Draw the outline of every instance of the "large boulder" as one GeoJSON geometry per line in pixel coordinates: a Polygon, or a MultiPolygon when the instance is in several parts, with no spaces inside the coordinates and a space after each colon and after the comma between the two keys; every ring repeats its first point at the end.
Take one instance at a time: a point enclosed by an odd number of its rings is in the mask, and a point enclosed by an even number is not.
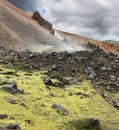
{"type": "Polygon", "coordinates": [[[8,85],[2,87],[2,90],[7,92],[11,94],[18,94],[16,93],[24,94],[24,90],[20,89],[18,89],[17,84],[15,82],[11,82],[9,83],[8,84],[8,85]]]}

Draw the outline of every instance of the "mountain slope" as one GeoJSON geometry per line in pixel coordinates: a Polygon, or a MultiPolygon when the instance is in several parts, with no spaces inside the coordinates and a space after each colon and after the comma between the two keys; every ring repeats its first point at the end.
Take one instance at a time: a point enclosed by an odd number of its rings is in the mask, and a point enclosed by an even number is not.
{"type": "Polygon", "coordinates": [[[7,1],[5,0],[0,0],[0,44],[9,48],[14,48],[19,50],[19,49],[23,50],[27,49],[38,50],[42,48],[42,49],[54,46],[54,47],[59,49],[68,48],[68,47],[65,43],[53,36],[46,30],[41,26],[34,20],[33,21],[32,17],[23,11],[14,6],[7,1]]]}
{"type": "Polygon", "coordinates": [[[102,49],[107,52],[111,52],[117,54],[119,54],[119,46],[114,44],[110,44],[109,42],[103,42],[96,40],[88,38],[73,34],[66,32],[64,32],[60,30],[56,30],[56,36],[60,38],[60,39],[64,41],[71,46],[76,49],[78,48],[79,50],[81,46],[84,46],[89,42],[100,47],[102,49]]]}

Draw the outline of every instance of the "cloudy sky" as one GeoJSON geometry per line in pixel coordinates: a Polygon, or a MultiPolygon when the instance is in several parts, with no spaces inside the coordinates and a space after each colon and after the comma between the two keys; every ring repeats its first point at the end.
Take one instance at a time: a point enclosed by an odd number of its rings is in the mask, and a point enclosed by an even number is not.
{"type": "Polygon", "coordinates": [[[58,29],[84,36],[89,37],[94,39],[105,40],[109,39],[114,40],[119,40],[119,0],[8,0],[10,1],[19,7],[31,14],[33,12],[37,10],[41,13],[43,17],[47,19],[48,21],[52,22],[55,28],[58,29]]]}

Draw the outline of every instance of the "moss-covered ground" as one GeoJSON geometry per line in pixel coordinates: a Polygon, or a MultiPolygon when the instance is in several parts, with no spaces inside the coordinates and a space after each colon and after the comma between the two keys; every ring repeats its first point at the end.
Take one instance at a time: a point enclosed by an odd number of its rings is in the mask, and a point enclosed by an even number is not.
{"type": "MultiPolygon", "coordinates": [[[[9,123],[15,123],[19,124],[22,129],[25,130],[56,130],[79,129],[74,125],[70,125],[70,122],[79,120],[83,120],[89,118],[98,118],[101,122],[101,124],[102,130],[119,130],[119,111],[103,99],[100,95],[92,86],[91,82],[87,80],[84,79],[83,81],[76,85],[68,85],[64,88],[60,88],[54,87],[53,86],[47,87],[44,85],[43,78],[45,76],[42,71],[36,71],[29,73],[24,71],[20,71],[13,69],[6,69],[6,67],[2,66],[0,66],[0,88],[6,84],[7,82],[11,82],[13,81],[17,83],[19,89],[24,89],[25,93],[26,94],[19,94],[13,95],[6,92],[0,89],[0,114],[5,114],[9,116],[5,119],[0,121],[0,126],[3,126],[9,123]],[[66,108],[69,113],[67,116],[61,114],[51,107],[54,104],[59,104],[66,108]],[[87,97],[80,95],[75,95],[69,96],[70,91],[71,92],[80,92],[84,93],[88,95],[87,97]],[[11,104],[5,100],[7,98],[12,99],[16,101],[17,104],[11,104]],[[49,93],[53,93],[57,96],[56,97],[52,97],[49,93]]],[[[80,127],[81,130],[83,130],[83,125],[82,128],[80,127]]]]}

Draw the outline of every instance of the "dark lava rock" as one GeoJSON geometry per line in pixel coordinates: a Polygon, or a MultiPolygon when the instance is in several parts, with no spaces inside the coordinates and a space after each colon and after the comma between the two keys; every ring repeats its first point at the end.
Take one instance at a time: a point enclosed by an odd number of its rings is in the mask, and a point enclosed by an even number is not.
{"type": "Polygon", "coordinates": [[[89,128],[92,129],[100,130],[101,129],[100,120],[99,119],[91,118],[93,119],[89,119],[88,124],[89,122],[89,128]]]}
{"type": "Polygon", "coordinates": [[[33,124],[33,121],[31,120],[26,120],[24,121],[28,124],[33,124]]]}
{"type": "Polygon", "coordinates": [[[68,58],[68,53],[66,51],[62,51],[64,52],[57,53],[55,57],[57,58],[57,60],[61,61],[59,60],[64,61],[68,58]]]}
{"type": "Polygon", "coordinates": [[[48,72],[52,72],[53,71],[58,70],[58,66],[55,64],[50,68],[49,67],[48,72]]]}
{"type": "Polygon", "coordinates": [[[0,119],[5,119],[9,116],[5,114],[0,114],[0,119]]]}
{"type": "Polygon", "coordinates": [[[62,106],[58,104],[53,104],[52,107],[53,108],[57,110],[57,112],[63,115],[67,116],[68,115],[68,111],[62,106]]]}
{"type": "Polygon", "coordinates": [[[73,73],[77,72],[76,71],[75,68],[72,68],[71,71],[73,73]]]}
{"type": "Polygon", "coordinates": [[[80,92],[76,92],[73,94],[78,95],[82,95],[82,93],[80,92]]]}
{"type": "Polygon", "coordinates": [[[6,129],[15,130],[13,129],[17,130],[21,130],[20,126],[17,124],[8,124],[6,127],[6,129]]]}
{"type": "Polygon", "coordinates": [[[89,75],[90,79],[93,79],[97,77],[95,76],[97,76],[92,67],[87,67],[89,68],[85,69],[85,72],[89,75]]]}
{"type": "Polygon", "coordinates": [[[78,83],[80,79],[78,79],[74,77],[75,78],[71,78],[68,82],[68,85],[78,84],[78,83]]]}
{"type": "Polygon", "coordinates": [[[57,95],[53,93],[50,92],[49,95],[52,97],[57,97],[57,95]]]}
{"type": "Polygon", "coordinates": [[[37,54],[36,53],[32,53],[29,55],[29,59],[33,59],[37,57],[37,54]]]}
{"type": "Polygon", "coordinates": [[[73,94],[75,93],[71,92],[70,91],[69,96],[73,96],[73,94]]]}
{"type": "Polygon", "coordinates": [[[45,78],[44,80],[44,84],[47,85],[53,85],[52,80],[49,78],[45,78]]]}
{"type": "Polygon", "coordinates": [[[8,85],[3,87],[2,86],[2,90],[3,90],[11,94],[18,94],[16,93],[24,94],[24,90],[21,90],[17,88],[17,84],[15,82],[12,82],[8,83],[8,85]]]}
{"type": "Polygon", "coordinates": [[[88,94],[82,93],[82,96],[86,97],[90,97],[88,94]]]}
{"type": "Polygon", "coordinates": [[[6,101],[13,105],[17,104],[15,100],[9,98],[5,98],[6,101]]]}
{"type": "Polygon", "coordinates": [[[54,31],[52,25],[49,21],[47,21],[42,17],[38,11],[36,11],[34,12],[32,18],[33,16],[33,19],[37,20],[39,24],[49,31],[52,35],[54,35],[54,31]]]}
{"type": "Polygon", "coordinates": [[[27,106],[23,103],[19,104],[24,107],[25,107],[27,106]]]}
{"type": "Polygon", "coordinates": [[[64,83],[62,82],[55,82],[54,81],[53,86],[57,87],[64,88],[64,83]]]}

